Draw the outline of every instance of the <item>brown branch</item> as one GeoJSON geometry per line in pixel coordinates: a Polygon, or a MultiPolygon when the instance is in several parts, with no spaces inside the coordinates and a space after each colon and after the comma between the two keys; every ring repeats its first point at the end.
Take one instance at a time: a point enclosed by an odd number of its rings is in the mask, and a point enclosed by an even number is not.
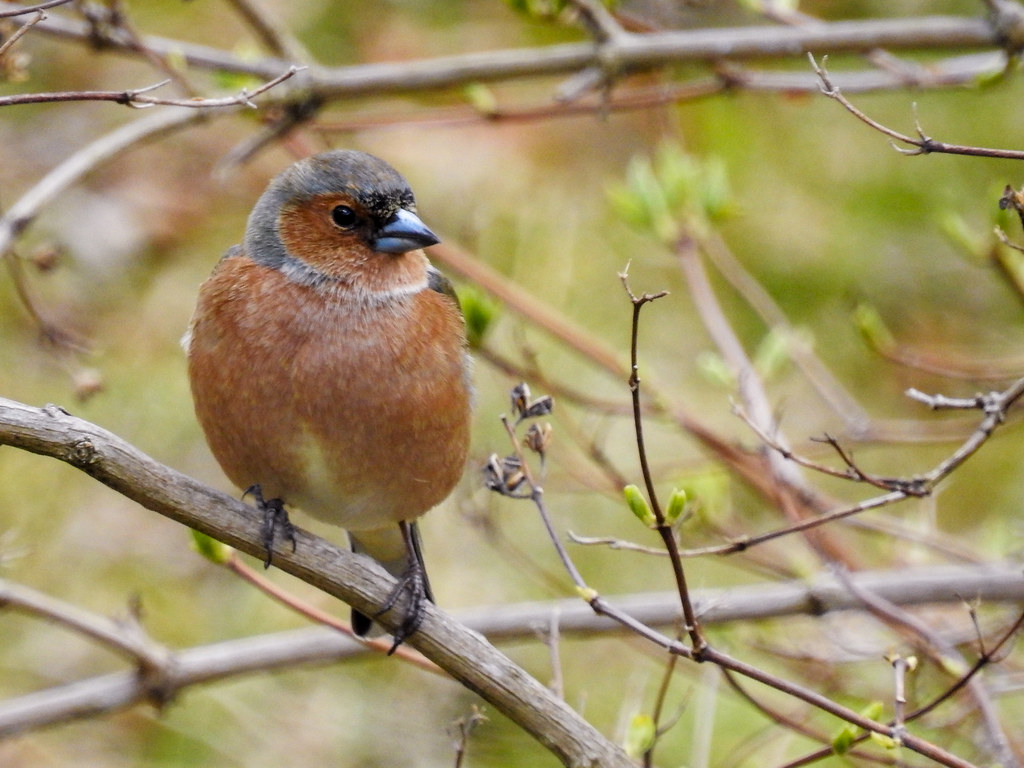
{"type": "MultiPolygon", "coordinates": [[[[142,656],[161,663],[164,703],[191,686],[302,664],[333,662],[367,654],[367,646],[326,627],[309,627],[177,650],[144,639],[142,656]]],[[[0,738],[31,729],[115,711],[151,700],[151,693],[133,670],[56,686],[0,702],[0,738]]],[[[849,575],[859,586],[908,605],[957,602],[961,593],[987,603],[1019,603],[1024,597],[1024,579],[1016,569],[984,567],[939,567],[849,575]]],[[[857,601],[830,576],[813,581],[694,591],[705,625],[797,615],[826,615],[833,611],[857,609],[857,601]]],[[[506,605],[464,610],[454,615],[461,624],[496,641],[535,638],[537,626],[549,626],[556,615],[560,633],[585,635],[622,630],[618,624],[598,616],[578,599],[506,605]]],[[[0,605],[35,615],[125,651],[127,658],[136,658],[141,641],[125,626],[0,578],[0,605]]],[[[652,624],[670,626],[678,622],[678,598],[674,592],[616,597],[622,608],[652,624]]],[[[1004,651],[1024,619],[1020,617],[946,693],[906,716],[910,721],[931,712],[1004,651]]]]}
{"type": "MultiPolygon", "coordinates": [[[[103,429],[70,416],[55,407],[39,409],[0,399],[0,442],[68,462],[147,507],[258,557],[264,550],[257,516],[250,507],[157,463],[103,429]]],[[[576,737],[589,728],[561,704],[551,704],[549,692],[523,676],[478,636],[464,631],[438,610],[428,605],[423,628],[409,642],[522,725],[528,732],[569,739],[551,746],[559,754],[610,750],[603,765],[620,764],[611,759],[620,754],[591,733],[586,744],[576,737]],[[511,699],[525,705],[522,696],[528,697],[530,712],[508,708],[511,699]],[[484,670],[466,664],[466,659],[480,660],[484,670]],[[544,713],[531,711],[543,704],[544,713]]],[[[286,549],[279,554],[278,566],[363,610],[371,610],[385,598],[391,579],[374,564],[297,530],[299,548],[295,554],[286,549]]],[[[885,734],[885,727],[808,690],[779,679],[716,651],[713,661],[783,691],[870,730],[885,734]]],[[[920,739],[910,738],[905,746],[953,767],[967,765],[920,739]]],[[[644,634],[675,654],[690,655],[685,647],[644,627],[644,634]]],[[[590,596],[595,611],[609,607],[597,596],[590,596]]],[[[904,592],[908,584],[901,579],[899,589],[904,592]]],[[[388,614],[380,620],[390,623],[388,614]]]]}
{"type": "MultiPolygon", "coordinates": [[[[860,53],[883,47],[890,50],[988,48],[1002,46],[1001,32],[986,19],[948,16],[932,16],[901,19],[834,22],[805,27],[700,29],[637,34],[625,32],[596,46],[592,42],[559,44],[538,48],[509,49],[440,57],[428,60],[370,64],[322,69],[310,74],[309,85],[324,99],[456,88],[467,83],[520,79],[581,72],[589,68],[606,69],[610,61],[618,70],[631,73],[659,68],[677,62],[786,58],[814,51],[833,53],[860,53]]],[[[271,78],[288,64],[273,57],[252,62],[218,49],[148,35],[141,40],[145,47],[161,55],[180,54],[189,65],[271,78]]],[[[89,25],[66,17],[53,16],[38,26],[41,32],[85,42],[89,39],[89,25]]],[[[135,52],[134,42],[114,29],[104,43],[123,52],[135,52]]],[[[25,8],[11,3],[0,3],[0,8],[21,13],[25,8]]]]}
{"type": "MultiPolygon", "coordinates": [[[[258,514],[247,505],[156,462],[110,432],[73,416],[54,406],[38,409],[0,398],[0,443],[65,461],[140,504],[258,558],[264,551],[258,514]]],[[[478,635],[463,628],[432,605],[427,605],[423,625],[407,642],[530,733],[568,765],[631,766],[621,749],[602,737],[585,720],[478,635]]],[[[284,549],[275,555],[276,566],[371,615],[387,598],[394,580],[378,565],[300,530],[296,530],[297,550],[284,549]]],[[[393,627],[403,605],[377,618],[384,627],[393,627]]]]}

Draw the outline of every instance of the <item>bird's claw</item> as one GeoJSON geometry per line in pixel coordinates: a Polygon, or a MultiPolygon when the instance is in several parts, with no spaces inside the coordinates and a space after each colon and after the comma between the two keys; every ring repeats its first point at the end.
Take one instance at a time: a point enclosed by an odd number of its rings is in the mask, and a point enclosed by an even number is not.
{"type": "Polygon", "coordinates": [[[266,552],[264,563],[266,569],[271,565],[276,532],[280,530],[284,538],[290,542],[294,553],[296,546],[296,538],[295,529],[289,518],[282,499],[278,498],[264,499],[260,484],[253,484],[243,494],[243,498],[251,495],[256,503],[256,507],[262,514],[261,536],[266,552]]]}
{"type": "Polygon", "coordinates": [[[379,610],[373,617],[377,618],[394,608],[403,594],[408,595],[408,603],[406,607],[405,614],[393,633],[393,643],[387,654],[390,655],[420,627],[424,617],[424,604],[430,599],[424,570],[420,562],[412,562],[405,570],[379,610]]]}

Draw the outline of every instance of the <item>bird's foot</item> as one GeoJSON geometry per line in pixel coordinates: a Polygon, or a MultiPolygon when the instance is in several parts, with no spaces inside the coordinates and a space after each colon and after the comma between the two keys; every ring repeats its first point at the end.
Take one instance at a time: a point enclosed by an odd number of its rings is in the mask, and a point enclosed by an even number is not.
{"type": "Polygon", "coordinates": [[[242,498],[251,495],[256,503],[256,507],[263,515],[261,530],[262,540],[267,553],[264,562],[265,568],[269,568],[271,564],[276,531],[280,530],[284,538],[290,542],[294,553],[296,546],[296,540],[295,529],[289,518],[282,499],[278,498],[264,499],[260,484],[254,484],[244,491],[242,498]]]}
{"type": "Polygon", "coordinates": [[[380,609],[373,617],[376,618],[391,610],[399,601],[403,594],[408,598],[405,614],[393,633],[393,643],[387,655],[390,655],[410,636],[418,629],[424,619],[424,605],[430,598],[425,571],[421,563],[413,560],[402,574],[380,609]]]}

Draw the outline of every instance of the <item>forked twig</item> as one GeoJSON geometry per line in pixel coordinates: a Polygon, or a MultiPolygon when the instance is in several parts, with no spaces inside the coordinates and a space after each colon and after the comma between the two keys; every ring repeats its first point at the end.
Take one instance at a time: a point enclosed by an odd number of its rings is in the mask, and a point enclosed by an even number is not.
{"type": "MultiPolygon", "coordinates": [[[[38,10],[35,17],[29,20],[15,30],[0,46],[0,57],[4,56],[16,42],[37,24],[45,20],[47,16],[43,10],[38,10]]],[[[0,11],[0,18],[3,18],[5,14],[0,11]]],[[[67,2],[70,0],[61,0],[67,2]]]]}
{"type": "Polygon", "coordinates": [[[836,449],[846,465],[846,470],[837,470],[797,455],[772,439],[770,435],[761,430],[737,407],[737,412],[768,446],[784,458],[816,471],[857,482],[864,482],[887,492],[882,495],[852,504],[768,533],[738,539],[729,544],[702,549],[698,554],[730,554],[796,532],[806,530],[869,510],[896,503],[905,499],[929,496],[937,485],[976,453],[981,447],[1004,422],[1011,407],[1024,396],[1024,377],[1002,392],[993,392],[968,398],[950,398],[943,395],[928,395],[915,389],[907,390],[907,396],[925,404],[934,410],[981,410],[985,415],[976,428],[954,452],[926,473],[908,478],[891,478],[872,475],[861,470],[834,438],[826,436],[826,441],[836,449]]]}
{"type": "Polygon", "coordinates": [[[632,306],[632,313],[630,351],[630,376],[628,381],[632,399],[634,429],[642,474],[648,497],[656,523],[655,527],[664,544],[672,565],[673,573],[682,608],[686,631],[689,635],[695,656],[698,660],[702,651],[707,645],[701,630],[691,601],[674,528],[667,520],[658,498],[649,464],[644,436],[643,415],[640,399],[640,383],[638,359],[639,322],[641,309],[647,304],[667,295],[667,291],[636,296],[629,286],[628,266],[618,275],[632,306]]]}
{"type": "Polygon", "coordinates": [[[812,54],[808,54],[811,65],[821,82],[820,93],[836,101],[860,121],[891,139],[895,150],[903,154],[912,156],[937,153],[1019,160],[1024,158],[1024,151],[1018,150],[999,149],[946,143],[935,140],[926,134],[916,116],[915,121],[916,138],[890,128],[875,120],[852,104],[833,83],[825,67],[828,58],[823,58],[820,66],[812,54]],[[898,146],[906,143],[910,148],[898,146]]]}

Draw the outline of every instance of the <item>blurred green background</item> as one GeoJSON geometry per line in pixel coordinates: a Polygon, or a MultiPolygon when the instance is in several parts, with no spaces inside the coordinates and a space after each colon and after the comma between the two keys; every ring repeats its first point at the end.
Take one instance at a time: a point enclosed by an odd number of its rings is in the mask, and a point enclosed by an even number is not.
{"type": "MultiPolygon", "coordinates": [[[[672,254],[614,214],[605,190],[623,179],[629,160],[671,139],[699,157],[720,157],[729,175],[734,213],[719,230],[732,252],[810,340],[819,357],[872,417],[940,421],[901,394],[908,386],[960,396],[999,385],[1020,371],[1022,302],[981,250],[971,253],[947,234],[954,219],[985,244],[996,221],[1020,240],[1020,224],[996,210],[1003,186],[1022,184],[1018,162],[945,156],[906,157],[824,96],[738,92],[649,111],[530,121],[408,120],[467,102],[458,92],[331,104],[321,120],[342,125],[375,115],[378,126],[330,133],[301,132],[298,148],[354,147],[381,155],[408,176],[427,225],[627,356],[630,308],[617,275],[628,262],[635,291],[669,290],[671,294],[643,311],[641,369],[703,420],[748,446],[757,442],[730,410],[731,390],[703,372],[710,347],[672,254]],[[987,362],[1007,378],[992,382],[936,375],[886,361],[865,343],[852,315],[861,302],[876,308],[904,348],[953,368],[987,362]]],[[[180,343],[200,284],[222,252],[240,238],[248,212],[269,178],[296,158],[277,145],[221,179],[210,172],[228,151],[257,130],[256,113],[222,119],[130,151],[58,197],[18,242],[26,283],[44,316],[87,342],[88,351],[73,356],[44,343],[6,274],[0,282],[0,396],[36,405],[57,403],[125,438],[166,464],[231,492],[194,422],[180,343]],[[37,270],[29,258],[51,247],[59,253],[54,269],[37,270]]],[[[334,665],[270,673],[189,690],[160,713],[149,707],[32,733],[0,743],[2,766],[444,766],[455,760],[446,727],[479,701],[455,684],[376,657],[334,665]]],[[[175,649],[305,625],[303,621],[192,552],[188,531],[128,501],[62,463],[5,448],[0,449],[0,575],[105,615],[120,615],[138,597],[152,638],[175,649]]],[[[482,491],[479,467],[490,453],[509,450],[498,418],[517,379],[480,359],[472,457],[461,487],[421,526],[439,605],[452,609],[573,595],[533,509],[482,491]]],[[[343,65],[584,39],[578,29],[520,16],[498,1],[396,2],[264,2],[323,64],[343,65]]],[[[713,628],[710,639],[737,655],[825,690],[855,708],[890,696],[890,671],[880,656],[902,640],[852,615],[713,628]],[[848,661],[838,664],[829,649],[838,636],[847,638],[848,661]]],[[[1011,425],[931,498],[867,515],[950,541],[982,561],[1020,557],[1021,436],[1011,425]]],[[[558,399],[546,494],[560,529],[588,536],[618,536],[654,545],[572,435],[595,441],[624,476],[639,483],[631,423],[558,399]]],[[[811,749],[812,743],[784,731],[731,695],[714,671],[682,663],[666,707],[682,713],[658,750],[658,765],[764,766],[811,749]]],[[[984,87],[852,96],[857,105],[885,124],[912,133],[914,114],[936,139],[983,146],[1020,147],[1024,89],[1016,76],[984,87]]],[[[628,637],[565,638],[560,646],[567,699],[603,732],[620,741],[631,716],[651,709],[664,661],[628,637]]],[[[0,116],[0,204],[9,207],[50,168],[88,142],[140,114],[111,104],[73,103],[6,108],[0,116]]],[[[687,545],[718,541],[715,530],[757,532],[780,525],[779,514],[733,482],[672,425],[652,421],[649,440],[660,487],[686,483],[701,490],[704,507],[683,533],[687,545]]],[[[123,666],[112,654],[47,624],[6,612],[0,615],[0,696],[6,698],[123,666]]],[[[24,82],[2,84],[0,92],[140,87],[160,78],[138,61],[29,33],[17,49],[30,55],[24,82]]],[[[518,361],[528,352],[548,378],[597,397],[627,404],[628,387],[508,310],[500,312],[486,339],[487,347],[518,361]]],[[[139,31],[238,50],[259,50],[226,3],[129,2],[125,5],[139,31]]],[[[747,558],[701,559],[688,564],[692,587],[721,587],[814,572],[821,566],[801,543],[791,537],[747,558]]],[[[848,427],[791,366],[770,380],[770,395],[789,438],[823,458],[805,439],[827,432],[843,437],[848,427]]],[[[663,559],[593,548],[571,549],[592,586],[608,594],[672,588],[671,573],[663,559]]],[[[468,766],[555,766],[555,759],[488,707],[469,745],[468,766]]],[[[948,561],[933,548],[849,528],[835,528],[867,565],[880,568],[948,561]]],[[[949,442],[855,445],[862,466],[883,474],[924,472],[953,449],[949,442]]],[[[640,11],[672,24],[749,24],[755,18],[729,2],[680,8],[654,3],[640,11]]],[[[720,298],[750,351],[769,331],[737,294],[716,277],[720,298]]],[[[546,103],[560,78],[493,87],[501,107],[546,103]]],[[[801,7],[825,18],[866,18],[895,12],[886,2],[818,2],[801,7]]],[[[553,677],[547,649],[537,640],[502,647],[543,682],[553,677]]],[[[344,606],[273,569],[268,577],[329,611],[347,616],[344,606]]],[[[980,13],[979,3],[907,3],[898,13],[980,13]]],[[[970,641],[969,618],[955,605],[933,619],[970,641]]],[[[941,743],[971,755],[976,723],[970,720],[941,743]]],[[[999,699],[1006,724],[1024,719],[1020,693],[999,699]]],[[[869,491],[811,478],[839,497],[863,498],[869,491]]],[[[920,696],[938,692],[941,679],[934,669],[920,675],[920,696]]],[[[834,57],[832,70],[867,66],[851,57],[834,57]]],[[[996,610],[981,617],[992,631],[1006,618],[996,610]]],[[[775,66],[806,71],[802,58],[775,66]]],[[[215,79],[196,72],[195,82],[214,88],[215,79]]],[[[836,721],[813,719],[828,734],[836,721]]],[[[340,543],[340,532],[313,528],[340,543]]]]}

